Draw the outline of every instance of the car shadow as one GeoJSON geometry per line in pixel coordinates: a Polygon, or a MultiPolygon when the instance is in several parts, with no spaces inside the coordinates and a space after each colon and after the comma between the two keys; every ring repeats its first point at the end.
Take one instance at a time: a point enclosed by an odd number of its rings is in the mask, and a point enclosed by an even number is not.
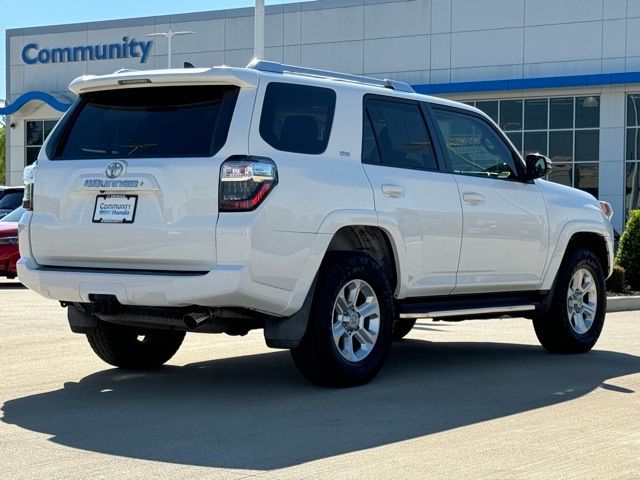
{"type": "Polygon", "coordinates": [[[304,381],[296,372],[286,351],[167,367],[155,371],[136,373],[110,369],[87,376],[78,383],[66,383],[62,389],[7,401],[3,406],[4,422],[52,436],[51,440],[61,445],[118,456],[191,465],[264,470],[276,469],[422,436],[544,407],[574,399],[603,386],[620,396],[631,392],[605,383],[609,379],[640,372],[640,357],[607,351],[593,351],[587,355],[553,356],[534,346],[490,343],[453,343],[406,340],[395,345],[386,366],[376,380],[366,386],[341,390],[317,388],[304,381]]]}
{"type": "Polygon", "coordinates": [[[18,281],[13,282],[11,281],[0,281],[0,290],[12,290],[21,289],[25,289],[28,288],[18,281]]]}

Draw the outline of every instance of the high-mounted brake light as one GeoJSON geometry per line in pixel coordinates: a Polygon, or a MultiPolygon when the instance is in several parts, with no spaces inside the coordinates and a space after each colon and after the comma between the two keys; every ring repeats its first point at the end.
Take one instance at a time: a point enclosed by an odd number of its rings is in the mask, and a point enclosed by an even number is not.
{"type": "Polygon", "coordinates": [[[118,80],[118,84],[121,85],[128,85],[145,84],[152,83],[150,79],[146,78],[143,78],[139,79],[130,79],[118,80]]]}
{"type": "Polygon", "coordinates": [[[258,207],[276,185],[278,181],[276,165],[272,160],[260,157],[236,157],[224,162],[221,166],[219,192],[219,211],[250,211],[258,207]]]}

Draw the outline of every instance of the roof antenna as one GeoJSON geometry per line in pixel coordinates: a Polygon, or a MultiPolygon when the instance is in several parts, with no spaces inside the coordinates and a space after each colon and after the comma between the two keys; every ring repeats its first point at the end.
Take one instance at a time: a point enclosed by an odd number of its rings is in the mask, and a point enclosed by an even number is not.
{"type": "Polygon", "coordinates": [[[184,61],[183,68],[195,68],[193,64],[189,62],[184,61]]]}

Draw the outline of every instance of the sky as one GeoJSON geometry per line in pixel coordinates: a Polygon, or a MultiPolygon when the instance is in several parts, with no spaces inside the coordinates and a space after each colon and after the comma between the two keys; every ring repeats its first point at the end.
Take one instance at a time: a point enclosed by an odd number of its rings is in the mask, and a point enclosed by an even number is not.
{"type": "MultiPolygon", "coordinates": [[[[93,0],[0,0],[0,32],[2,44],[0,50],[0,99],[4,99],[6,90],[6,62],[5,58],[6,44],[5,29],[116,19],[172,14],[253,6],[255,0],[146,0],[142,1],[122,0],[97,1],[93,0]]],[[[267,5],[275,4],[290,3],[301,0],[264,0],[267,5]]]]}

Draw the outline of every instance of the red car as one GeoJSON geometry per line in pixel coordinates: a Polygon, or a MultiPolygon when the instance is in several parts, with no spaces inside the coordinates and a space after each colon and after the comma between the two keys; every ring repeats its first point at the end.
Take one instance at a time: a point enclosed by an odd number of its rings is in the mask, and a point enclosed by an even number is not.
{"type": "Polygon", "coordinates": [[[16,278],[16,262],[20,257],[18,243],[18,223],[25,210],[21,206],[1,219],[0,220],[0,276],[5,276],[10,279],[16,278]]]}

